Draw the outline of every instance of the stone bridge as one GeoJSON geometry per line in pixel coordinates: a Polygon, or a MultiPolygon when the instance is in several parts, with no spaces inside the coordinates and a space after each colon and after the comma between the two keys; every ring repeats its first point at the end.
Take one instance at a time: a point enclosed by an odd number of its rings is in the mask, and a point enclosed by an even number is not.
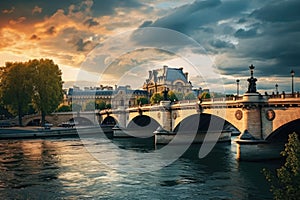
{"type": "Polygon", "coordinates": [[[120,107],[115,110],[104,110],[100,112],[100,123],[105,124],[118,123],[120,127],[148,130],[152,132],[159,126],[168,131],[176,131],[183,127],[195,127],[195,124],[198,125],[200,130],[204,125],[206,128],[211,127],[214,129],[222,129],[224,125],[228,124],[234,127],[242,133],[247,131],[256,139],[265,140],[275,138],[278,133],[282,134],[282,130],[290,125],[295,127],[295,124],[300,123],[300,98],[298,95],[272,96],[261,95],[258,93],[246,93],[240,97],[216,99],[209,99],[200,103],[195,101],[172,103],[168,101],[163,101],[158,105],[152,105],[128,108],[120,107]]]}
{"type": "MultiPolygon", "coordinates": [[[[99,122],[99,115],[96,115],[97,111],[86,111],[84,112],[61,112],[53,113],[49,115],[46,116],[46,120],[47,122],[52,124],[55,126],[57,126],[62,123],[65,122],[75,121],[83,125],[91,125],[99,122]]],[[[23,125],[27,126],[30,125],[40,125],[41,117],[41,115],[36,114],[34,115],[28,115],[23,117],[22,120],[23,125]]],[[[17,124],[17,119],[15,123],[17,124]]]]}

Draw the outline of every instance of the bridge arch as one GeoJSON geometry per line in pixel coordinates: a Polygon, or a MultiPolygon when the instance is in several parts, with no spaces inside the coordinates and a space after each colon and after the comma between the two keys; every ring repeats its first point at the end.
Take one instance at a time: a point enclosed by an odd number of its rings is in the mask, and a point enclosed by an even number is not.
{"type": "Polygon", "coordinates": [[[151,117],[147,115],[139,115],[135,117],[130,121],[129,122],[126,128],[129,132],[132,131],[130,132],[134,131],[134,133],[132,133],[135,137],[148,138],[149,138],[155,135],[154,134],[153,132],[161,125],[156,120],[151,117]]]}
{"type": "Polygon", "coordinates": [[[89,126],[93,125],[93,123],[90,119],[83,117],[75,117],[71,118],[67,121],[72,122],[76,122],[79,124],[77,125],[89,126]]]}
{"type": "Polygon", "coordinates": [[[288,140],[288,135],[294,132],[295,132],[298,134],[298,138],[300,134],[300,129],[299,122],[300,124],[300,119],[296,119],[296,120],[291,121],[281,126],[272,132],[265,140],[271,143],[286,143],[288,140]]]}
{"type": "Polygon", "coordinates": [[[106,116],[108,117],[105,117],[101,124],[102,125],[116,125],[118,122],[116,118],[115,120],[115,118],[111,116],[106,116]]]}
{"type": "Polygon", "coordinates": [[[192,131],[196,131],[193,129],[197,128],[197,133],[201,132],[205,132],[209,129],[213,131],[217,131],[222,130],[226,127],[231,126],[235,129],[237,129],[234,125],[220,117],[215,115],[204,113],[200,114],[194,114],[187,117],[181,120],[176,126],[173,131],[177,133],[180,129],[181,130],[189,132],[192,131]]]}

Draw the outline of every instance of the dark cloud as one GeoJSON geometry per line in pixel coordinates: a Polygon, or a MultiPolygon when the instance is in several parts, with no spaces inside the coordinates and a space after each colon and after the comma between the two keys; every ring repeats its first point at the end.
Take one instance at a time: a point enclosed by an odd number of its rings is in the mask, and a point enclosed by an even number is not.
{"type": "Polygon", "coordinates": [[[161,27],[168,28],[182,32],[188,34],[190,33],[190,30],[195,30],[202,26],[209,24],[218,22],[219,20],[223,20],[234,16],[240,13],[247,8],[247,1],[229,1],[223,2],[219,0],[210,0],[206,1],[195,1],[194,3],[180,7],[176,9],[170,14],[164,17],[160,18],[151,24],[148,24],[148,26],[161,27]]]}
{"type": "Polygon", "coordinates": [[[242,29],[238,29],[234,35],[235,37],[242,38],[246,38],[253,37],[257,36],[257,30],[258,29],[254,28],[249,30],[242,29]]]}
{"type": "Polygon", "coordinates": [[[103,0],[99,1],[95,0],[93,3],[92,10],[93,8],[93,14],[96,16],[111,15],[115,13],[115,8],[129,8],[136,9],[143,6],[144,5],[137,0],[125,0],[127,1],[119,0],[103,0]]]}
{"type": "Polygon", "coordinates": [[[90,27],[99,25],[99,22],[96,21],[92,18],[87,19],[84,23],[84,25],[88,25],[86,26],[90,27]]]}
{"type": "Polygon", "coordinates": [[[234,49],[235,47],[232,43],[217,39],[218,40],[214,40],[209,43],[214,47],[219,49],[220,48],[229,48],[234,49]]]}
{"type": "Polygon", "coordinates": [[[46,30],[45,33],[49,35],[52,35],[56,33],[56,30],[54,26],[52,26],[46,30]]]}
{"type": "Polygon", "coordinates": [[[255,17],[263,21],[278,22],[286,22],[291,21],[300,20],[299,10],[300,6],[300,1],[298,0],[288,0],[284,1],[271,1],[270,3],[263,7],[254,11],[251,16],[255,17]]]}
{"type": "Polygon", "coordinates": [[[42,39],[35,34],[33,34],[30,38],[30,40],[39,40],[42,39]]]}

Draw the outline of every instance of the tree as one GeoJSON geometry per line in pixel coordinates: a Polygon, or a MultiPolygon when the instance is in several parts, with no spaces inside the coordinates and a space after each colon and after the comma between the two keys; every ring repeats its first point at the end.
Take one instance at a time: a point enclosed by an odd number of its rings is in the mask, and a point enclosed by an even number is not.
{"type": "Polygon", "coordinates": [[[186,100],[195,100],[196,99],[196,95],[192,92],[188,93],[184,96],[185,101],[186,100]]]}
{"type": "Polygon", "coordinates": [[[34,59],[36,60],[31,60],[26,63],[30,68],[30,70],[33,75],[33,102],[37,110],[40,111],[42,119],[42,125],[46,124],[45,123],[45,116],[50,113],[54,111],[63,100],[63,93],[62,84],[63,84],[61,76],[62,74],[58,66],[52,60],[48,59],[39,59],[41,60],[34,59]]]}
{"type": "Polygon", "coordinates": [[[68,112],[72,111],[72,110],[71,106],[65,105],[60,105],[62,106],[58,107],[57,112],[68,112]]]}
{"type": "Polygon", "coordinates": [[[150,102],[154,104],[155,103],[157,103],[163,100],[163,96],[159,93],[155,93],[151,96],[150,101],[150,102]]]}
{"type": "Polygon", "coordinates": [[[4,105],[7,105],[10,112],[17,114],[18,116],[19,125],[22,126],[22,117],[28,110],[32,95],[33,90],[32,89],[33,87],[31,74],[27,67],[24,63],[18,62],[13,63],[7,62],[5,68],[2,68],[1,79],[1,97],[4,105]]]}
{"type": "Polygon", "coordinates": [[[101,100],[100,101],[96,101],[96,103],[95,108],[99,110],[102,110],[107,108],[107,105],[105,101],[101,100]]]}
{"type": "Polygon", "coordinates": [[[276,170],[276,175],[271,174],[269,170],[263,169],[263,171],[267,180],[271,183],[271,187],[270,191],[274,194],[274,199],[282,200],[280,199],[287,199],[294,200],[299,199],[300,193],[300,144],[298,135],[295,133],[289,135],[288,142],[285,146],[285,150],[281,152],[281,155],[286,157],[285,163],[282,167],[276,170]]]}
{"type": "Polygon", "coordinates": [[[199,98],[200,99],[207,99],[211,98],[210,94],[208,92],[205,92],[201,93],[201,94],[199,98]]]}
{"type": "Polygon", "coordinates": [[[137,101],[138,105],[142,105],[147,104],[149,103],[147,98],[145,97],[141,97],[137,99],[137,101]]]}

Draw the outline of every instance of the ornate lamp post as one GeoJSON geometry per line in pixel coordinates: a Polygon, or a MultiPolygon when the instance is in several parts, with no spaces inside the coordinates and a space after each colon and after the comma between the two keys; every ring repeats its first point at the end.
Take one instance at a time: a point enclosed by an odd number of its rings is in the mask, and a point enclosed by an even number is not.
{"type": "Polygon", "coordinates": [[[256,83],[257,79],[253,77],[253,72],[255,67],[252,65],[250,66],[249,66],[251,77],[246,80],[249,82],[248,85],[248,89],[247,93],[257,93],[256,87],[256,83]]]}
{"type": "Polygon", "coordinates": [[[291,74],[292,80],[292,96],[294,93],[294,77],[295,73],[292,69],[290,73],[291,74]]]}
{"type": "Polygon", "coordinates": [[[238,79],[236,80],[237,86],[237,96],[239,96],[239,84],[240,80],[238,79]]]}

